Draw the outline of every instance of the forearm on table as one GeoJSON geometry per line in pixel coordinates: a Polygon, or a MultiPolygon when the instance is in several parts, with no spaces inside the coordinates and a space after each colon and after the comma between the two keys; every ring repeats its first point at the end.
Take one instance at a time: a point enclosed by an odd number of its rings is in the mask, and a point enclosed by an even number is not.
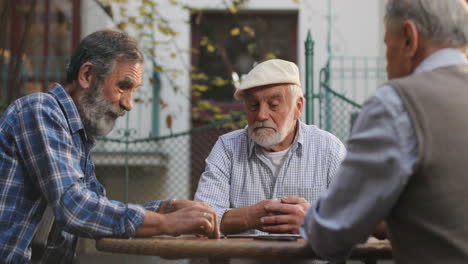
{"type": "Polygon", "coordinates": [[[152,211],[146,210],[144,218],[142,223],[137,229],[134,235],[137,236],[148,236],[166,234],[168,233],[166,229],[166,223],[161,215],[152,211]]]}
{"type": "Polygon", "coordinates": [[[244,208],[235,208],[228,211],[224,214],[222,218],[220,227],[221,233],[226,234],[232,234],[244,232],[248,230],[257,228],[260,226],[260,222],[255,220],[251,215],[250,207],[246,207],[244,208]]]}
{"type": "Polygon", "coordinates": [[[127,204],[116,201],[109,200],[107,197],[101,196],[83,187],[80,182],[75,182],[61,197],[58,206],[53,206],[56,221],[59,221],[63,224],[65,231],[86,237],[101,237],[105,236],[122,237],[127,237],[132,235],[140,224],[144,216],[145,210],[140,205],[132,204],[127,204]]]}

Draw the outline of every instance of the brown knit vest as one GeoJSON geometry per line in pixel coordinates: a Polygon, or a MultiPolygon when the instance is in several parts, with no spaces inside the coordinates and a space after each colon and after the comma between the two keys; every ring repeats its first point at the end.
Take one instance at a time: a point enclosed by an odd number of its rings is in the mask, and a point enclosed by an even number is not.
{"type": "Polygon", "coordinates": [[[468,263],[468,66],[459,65],[447,67],[412,75],[408,77],[388,82],[399,93],[410,116],[416,133],[418,145],[418,159],[416,171],[411,177],[387,220],[395,259],[399,263],[468,263]]]}

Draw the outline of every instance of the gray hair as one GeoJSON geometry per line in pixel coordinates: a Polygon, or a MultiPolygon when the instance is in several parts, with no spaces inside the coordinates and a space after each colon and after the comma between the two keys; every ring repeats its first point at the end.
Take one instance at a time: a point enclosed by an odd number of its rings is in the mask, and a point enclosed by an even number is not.
{"type": "Polygon", "coordinates": [[[126,34],[118,31],[110,30],[100,30],[89,35],[82,40],[74,51],[71,57],[70,62],[67,67],[66,79],[67,83],[71,83],[76,80],[77,80],[79,71],[82,65],[87,62],[91,62],[93,65],[93,69],[96,74],[98,82],[102,82],[112,71],[114,66],[114,61],[126,61],[143,63],[144,59],[143,54],[135,40],[126,34]]]}
{"type": "Polygon", "coordinates": [[[462,47],[468,44],[468,4],[466,0],[388,0],[386,8],[385,23],[389,26],[394,26],[406,20],[410,20],[415,24],[418,31],[421,36],[432,44],[441,45],[449,45],[453,47],[462,47]]]}

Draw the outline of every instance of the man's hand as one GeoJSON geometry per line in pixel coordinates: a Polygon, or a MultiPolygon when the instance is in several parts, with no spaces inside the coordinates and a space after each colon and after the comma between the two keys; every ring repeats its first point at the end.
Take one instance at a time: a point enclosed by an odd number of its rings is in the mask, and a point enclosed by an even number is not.
{"type": "Polygon", "coordinates": [[[232,209],[225,213],[222,219],[221,224],[221,229],[222,233],[227,234],[231,234],[243,232],[252,229],[261,229],[262,225],[260,218],[266,216],[270,214],[265,209],[266,206],[270,204],[278,204],[282,203],[278,200],[263,200],[251,206],[243,208],[238,208],[232,209]]]}
{"type": "Polygon", "coordinates": [[[304,198],[295,196],[289,196],[281,199],[281,203],[273,204],[269,204],[265,206],[265,210],[270,214],[261,218],[262,225],[261,230],[266,232],[273,233],[286,233],[299,234],[299,227],[303,220],[306,212],[310,205],[304,198]]]}
{"type": "Polygon", "coordinates": [[[135,234],[137,236],[166,235],[178,236],[184,234],[190,234],[206,236],[213,238],[220,238],[220,232],[216,213],[212,208],[203,203],[197,202],[184,201],[177,204],[177,210],[171,213],[162,214],[147,210],[143,222],[137,230],[135,234]]]}
{"type": "Polygon", "coordinates": [[[296,196],[288,196],[286,197],[281,198],[281,202],[287,204],[292,204],[300,206],[306,212],[311,205],[309,202],[302,197],[296,196]]]}
{"type": "Polygon", "coordinates": [[[161,224],[162,230],[165,230],[165,234],[176,236],[184,234],[188,234],[205,235],[211,238],[219,238],[220,234],[218,222],[216,213],[209,206],[205,206],[200,203],[189,207],[188,203],[183,203],[183,208],[178,209],[174,212],[162,215],[161,224]]]}
{"type": "Polygon", "coordinates": [[[265,216],[272,215],[269,211],[265,210],[267,206],[276,204],[280,204],[281,202],[277,200],[267,199],[269,200],[263,200],[249,207],[247,207],[248,210],[246,216],[247,226],[249,226],[249,229],[260,229],[262,226],[261,218],[265,216]]]}

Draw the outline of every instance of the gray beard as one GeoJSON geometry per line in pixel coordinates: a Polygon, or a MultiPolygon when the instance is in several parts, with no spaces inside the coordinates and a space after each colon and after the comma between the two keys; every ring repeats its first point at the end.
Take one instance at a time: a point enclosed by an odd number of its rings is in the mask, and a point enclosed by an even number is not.
{"type": "Polygon", "coordinates": [[[96,136],[104,136],[110,133],[114,126],[117,118],[125,114],[125,110],[115,106],[106,99],[103,94],[102,82],[96,82],[90,89],[90,91],[84,94],[79,100],[79,104],[77,107],[85,129],[87,137],[92,141],[94,141],[96,136]]]}
{"type": "Polygon", "coordinates": [[[253,127],[248,126],[248,131],[251,137],[255,143],[266,149],[270,149],[280,144],[286,137],[291,128],[296,125],[297,121],[295,123],[293,112],[291,112],[287,118],[287,119],[281,128],[277,127],[276,125],[271,122],[267,122],[268,126],[276,128],[276,132],[270,135],[265,134],[260,131],[254,132],[255,128],[264,123],[261,122],[256,122],[256,124],[253,124],[253,127]]]}

